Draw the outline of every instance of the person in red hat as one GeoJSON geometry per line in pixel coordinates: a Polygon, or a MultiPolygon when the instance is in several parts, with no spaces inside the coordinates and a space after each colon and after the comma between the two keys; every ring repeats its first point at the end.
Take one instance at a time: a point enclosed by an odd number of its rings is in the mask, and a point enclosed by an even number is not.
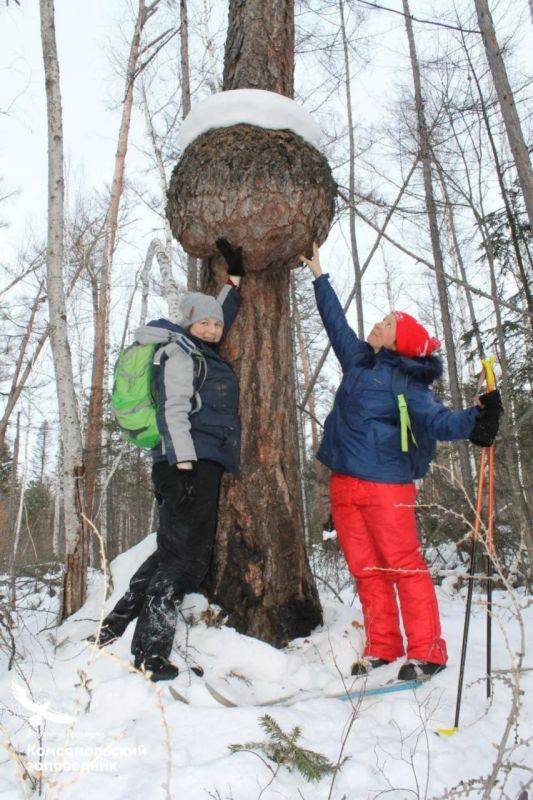
{"type": "Polygon", "coordinates": [[[403,657],[406,651],[400,625],[401,618],[407,642],[407,661],[399,668],[398,679],[410,680],[432,675],[444,669],[447,659],[446,645],[441,633],[438,605],[432,580],[420,547],[414,508],[417,490],[415,482],[426,473],[435,454],[436,442],[467,439],[479,446],[490,446],[496,437],[502,406],[498,390],[482,395],[475,406],[457,412],[446,408],[429,387],[443,372],[442,360],[435,354],[441,345],[414,317],[404,312],[393,311],[373,327],[364,343],[349,326],[340,303],[320,265],[317,245],[313,244],[313,258],[301,257],[315,275],[314,286],[318,309],[334,351],[344,372],[332,409],[325,422],[324,435],[316,457],[331,470],[330,491],[333,522],[350,571],[356,579],[364,617],[366,642],[363,658],[352,666],[352,675],[360,676],[403,657]]]}

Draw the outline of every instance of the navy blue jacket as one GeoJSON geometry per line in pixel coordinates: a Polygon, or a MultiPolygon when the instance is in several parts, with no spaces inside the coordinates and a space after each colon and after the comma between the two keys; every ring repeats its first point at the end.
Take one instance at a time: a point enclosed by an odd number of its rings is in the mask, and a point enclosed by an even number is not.
{"type": "Polygon", "coordinates": [[[424,358],[408,358],[383,348],[376,354],[369,344],[360,340],[349,326],[341,305],[329,281],[329,275],[325,274],[313,281],[318,308],[331,344],[342,368],[343,377],[335,398],[333,409],[326,419],[323,439],[316,457],[332,471],[380,483],[407,483],[413,480],[410,457],[401,450],[399,419],[397,400],[392,388],[393,376],[398,368],[408,376],[407,389],[407,401],[410,417],[417,426],[423,426],[432,439],[446,441],[468,438],[474,426],[478,408],[474,407],[461,411],[449,411],[429,388],[430,384],[442,374],[442,360],[435,356],[424,358]]]}
{"type": "MultiPolygon", "coordinates": [[[[165,319],[157,319],[136,330],[136,340],[143,344],[150,343],[160,344],[154,360],[152,385],[157,407],[157,423],[162,441],[151,451],[154,462],[166,460],[171,464],[206,459],[212,460],[222,465],[227,472],[238,473],[240,458],[241,426],[238,410],[239,400],[238,381],[231,365],[219,355],[219,344],[212,344],[192,335],[184,328],[165,319]],[[200,378],[193,362],[198,357],[189,355],[171,340],[176,334],[180,334],[201,353],[204,364],[200,378]]],[[[240,292],[226,285],[219,296],[224,316],[224,336],[229,330],[241,303],[240,292]]]]}

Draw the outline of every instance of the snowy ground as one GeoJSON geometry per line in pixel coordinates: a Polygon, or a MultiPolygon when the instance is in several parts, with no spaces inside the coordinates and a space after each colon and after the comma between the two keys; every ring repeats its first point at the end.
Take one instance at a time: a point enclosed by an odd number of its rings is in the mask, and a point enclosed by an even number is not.
{"type": "MultiPolygon", "coordinates": [[[[361,611],[349,585],[342,590],[342,603],[330,591],[323,592],[324,626],[281,652],[228,628],[211,626],[203,616],[208,604],[201,595],[186,596],[176,635],[173,658],[184,670],[172,684],[191,702],[188,706],[172,699],[166,683],[154,684],[128,670],[132,624],[122,639],[101,652],[84,644],[84,638],[96,628],[104,585],[100,574],[93,573],[88,601],[76,616],[58,628],[49,629],[58,600],[47,595],[45,588],[28,594],[16,628],[17,666],[10,670],[4,645],[0,646],[0,719],[5,747],[0,756],[0,799],[5,800],[33,796],[29,779],[21,779],[22,762],[43,762],[42,797],[69,799],[104,797],[108,800],[143,800],[172,797],[176,800],[302,800],[364,800],[383,797],[399,800],[443,797],[449,788],[490,774],[511,704],[511,690],[501,676],[495,681],[493,702],[484,699],[485,610],[482,597],[476,594],[460,732],[448,738],[435,734],[437,727],[452,726],[464,610],[464,590],[457,595],[450,580],[437,590],[451,659],[448,669],[425,687],[387,697],[366,699],[355,707],[343,700],[315,698],[284,707],[258,708],[250,704],[299,689],[328,693],[342,688],[352,662],[362,647],[361,611]],[[302,745],[337,761],[350,722],[342,756],[348,756],[331,787],[331,775],[311,785],[297,772],[281,767],[273,781],[270,769],[252,752],[231,754],[228,745],[266,739],[258,720],[268,711],[286,732],[298,725],[302,730],[302,745]],[[203,665],[208,681],[247,707],[231,708],[220,707],[190,668],[197,661],[203,665]]],[[[532,737],[531,706],[533,672],[523,673],[520,723],[507,742],[513,749],[505,759],[515,764],[507,780],[504,796],[496,788],[490,796],[516,799],[530,776],[522,767],[532,756],[522,741],[532,737]]],[[[493,668],[507,670],[521,639],[515,609],[508,594],[495,592],[494,649],[493,668]]],[[[133,570],[155,546],[153,534],[114,561],[112,568],[115,590],[106,608],[122,593],[133,570]]],[[[521,594],[517,596],[526,630],[533,620],[533,612],[521,594]]],[[[452,795],[479,798],[483,791],[474,784],[469,794],[452,795]]],[[[388,668],[382,679],[393,677],[398,666],[388,668]]]]}

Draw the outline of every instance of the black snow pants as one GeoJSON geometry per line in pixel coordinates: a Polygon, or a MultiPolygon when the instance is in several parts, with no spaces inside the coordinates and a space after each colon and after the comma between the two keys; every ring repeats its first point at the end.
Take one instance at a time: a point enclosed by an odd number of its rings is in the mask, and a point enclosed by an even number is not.
{"type": "Polygon", "coordinates": [[[128,590],[104,621],[118,634],[122,634],[130,621],[138,616],[131,647],[132,654],[142,657],[158,655],[168,658],[171,651],[177,620],[178,606],[184,594],[198,590],[209,569],[216,530],[220,482],[224,468],[214,461],[199,460],[195,478],[196,490],[192,499],[186,490],[190,475],[165,461],[153,463],[152,478],[159,510],[159,525],[157,535],[157,549],[141,566],[131,578],[128,590]]]}

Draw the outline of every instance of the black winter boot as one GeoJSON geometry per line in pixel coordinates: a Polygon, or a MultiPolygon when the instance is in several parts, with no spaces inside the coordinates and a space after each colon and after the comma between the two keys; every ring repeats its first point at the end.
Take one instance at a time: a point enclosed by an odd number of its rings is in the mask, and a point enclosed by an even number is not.
{"type": "Polygon", "coordinates": [[[123,634],[131,621],[138,616],[144,604],[147,587],[156,571],[159,563],[156,551],[144,561],[131,578],[128,589],[115,605],[113,609],[104,618],[99,637],[96,633],[87,637],[87,641],[100,647],[109,645],[123,634]]]}
{"type": "Polygon", "coordinates": [[[98,631],[86,638],[86,641],[99,647],[104,647],[114,642],[119,638],[121,634],[116,632],[109,626],[103,623],[98,633],[98,631]]]}
{"type": "Polygon", "coordinates": [[[368,657],[354,663],[351,669],[351,675],[358,677],[364,676],[375,669],[393,663],[387,660],[373,657],[368,657]]]}
{"type": "Polygon", "coordinates": [[[134,664],[135,668],[151,673],[149,676],[152,682],[164,680],[171,680],[179,674],[179,670],[177,666],[164,657],[159,655],[145,656],[138,654],[135,658],[134,664]]]}
{"type": "Polygon", "coordinates": [[[398,680],[402,681],[421,680],[425,677],[430,677],[442,671],[446,668],[446,664],[439,664],[413,659],[411,659],[400,668],[398,675],[398,680]]]}

